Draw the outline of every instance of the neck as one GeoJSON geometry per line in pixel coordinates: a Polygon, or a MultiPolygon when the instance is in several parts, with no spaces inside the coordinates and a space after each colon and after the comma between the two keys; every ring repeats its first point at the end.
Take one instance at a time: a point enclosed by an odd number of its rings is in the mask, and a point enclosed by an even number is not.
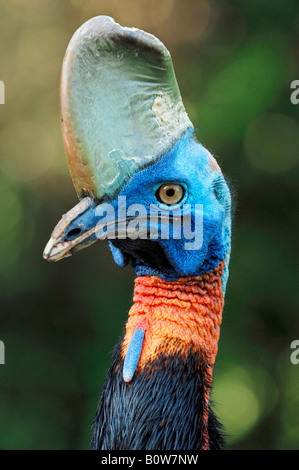
{"type": "Polygon", "coordinates": [[[129,319],[126,326],[126,332],[121,353],[124,357],[134,333],[136,327],[145,331],[144,341],[138,366],[139,370],[149,361],[153,360],[158,353],[169,352],[165,345],[169,339],[179,341],[184,349],[188,350],[191,346],[204,353],[211,366],[214,365],[217,352],[222,316],[223,303],[222,282],[221,277],[223,273],[224,262],[220,262],[219,266],[211,272],[196,277],[182,278],[176,281],[166,281],[154,276],[142,276],[135,279],[134,304],[129,313],[129,319]]]}
{"type": "Polygon", "coordinates": [[[184,278],[174,281],[166,281],[154,276],[141,276],[136,278],[134,293],[134,304],[130,310],[124,338],[115,354],[114,362],[111,366],[101,398],[94,429],[93,447],[105,449],[117,448],[191,450],[215,448],[219,447],[221,438],[216,428],[216,420],[209,407],[209,394],[211,386],[213,368],[217,352],[223,305],[222,280],[224,262],[220,262],[219,266],[212,271],[196,277],[184,278]],[[136,328],[144,330],[144,336],[141,353],[133,380],[129,385],[123,382],[121,374],[122,365],[136,328]],[[120,416],[115,416],[108,423],[106,415],[108,408],[117,410],[125,417],[121,430],[115,428],[116,422],[120,423],[120,416]],[[126,443],[111,441],[116,439],[121,431],[126,443]],[[118,382],[117,395],[111,396],[111,388],[116,390],[114,382],[118,382]],[[147,433],[143,430],[148,416],[147,433]],[[99,423],[105,419],[105,428],[99,423]],[[108,425],[114,429],[108,431],[108,425]],[[146,434],[144,442],[142,434],[146,434]]]}

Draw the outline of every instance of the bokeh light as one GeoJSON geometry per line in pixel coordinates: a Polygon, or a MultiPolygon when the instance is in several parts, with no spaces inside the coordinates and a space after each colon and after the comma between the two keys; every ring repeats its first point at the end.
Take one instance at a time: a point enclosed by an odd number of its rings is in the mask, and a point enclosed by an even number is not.
{"type": "Polygon", "coordinates": [[[278,173],[288,171],[297,165],[299,161],[299,124],[293,119],[285,115],[277,113],[266,113],[257,118],[249,127],[244,140],[245,150],[250,163],[260,170],[271,173],[278,173]]]}
{"type": "Polygon", "coordinates": [[[255,426],[258,420],[260,412],[257,398],[252,389],[244,381],[244,373],[242,378],[237,377],[232,373],[218,380],[218,384],[214,392],[213,396],[216,402],[222,404],[217,409],[220,420],[226,423],[226,431],[229,441],[232,442],[241,438],[255,426]]]}

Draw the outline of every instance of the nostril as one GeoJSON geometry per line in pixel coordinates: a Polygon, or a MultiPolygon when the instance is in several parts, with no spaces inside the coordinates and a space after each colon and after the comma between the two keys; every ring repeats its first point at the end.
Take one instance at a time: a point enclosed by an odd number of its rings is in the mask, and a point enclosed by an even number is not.
{"type": "Polygon", "coordinates": [[[66,234],[66,239],[68,239],[69,240],[74,238],[75,237],[80,235],[82,231],[80,228],[75,228],[71,230],[66,234]]]}

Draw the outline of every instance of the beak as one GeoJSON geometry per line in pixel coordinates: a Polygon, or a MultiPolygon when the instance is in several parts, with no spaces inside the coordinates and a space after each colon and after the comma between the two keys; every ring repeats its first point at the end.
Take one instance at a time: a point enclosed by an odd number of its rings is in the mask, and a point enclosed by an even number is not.
{"type": "MultiPolygon", "coordinates": [[[[62,216],[62,218],[56,226],[44,250],[43,256],[46,261],[55,262],[70,256],[74,253],[94,243],[99,239],[115,239],[120,237],[120,224],[122,224],[123,231],[126,232],[127,226],[131,219],[129,216],[116,221],[114,212],[103,218],[103,215],[107,207],[105,203],[99,205],[91,198],[86,197],[80,201],[77,205],[66,214],[62,216]]],[[[121,238],[127,238],[123,234],[121,238]]]]}
{"type": "Polygon", "coordinates": [[[88,239],[92,238],[95,233],[95,226],[94,228],[84,233],[71,241],[67,241],[63,242],[58,239],[51,237],[46,246],[44,250],[43,255],[44,259],[48,261],[53,262],[59,261],[64,258],[71,256],[74,251],[78,251],[84,248],[97,241],[97,239],[91,240],[88,243],[88,239]]]}
{"type": "Polygon", "coordinates": [[[68,212],[62,216],[62,218],[53,230],[51,237],[46,246],[43,253],[44,259],[51,262],[55,262],[67,257],[71,256],[73,252],[78,251],[89,245],[98,239],[95,237],[96,225],[91,223],[94,215],[94,210],[96,205],[93,199],[86,197],[80,201],[77,205],[68,212]],[[89,221],[90,227],[86,230],[84,223],[85,220],[89,221]]]}

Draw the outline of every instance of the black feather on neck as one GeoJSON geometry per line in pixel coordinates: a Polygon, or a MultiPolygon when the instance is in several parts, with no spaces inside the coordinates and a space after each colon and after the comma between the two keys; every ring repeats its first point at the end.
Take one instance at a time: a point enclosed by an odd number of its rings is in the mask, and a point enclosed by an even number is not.
{"type": "Polygon", "coordinates": [[[93,423],[91,449],[112,450],[198,450],[206,448],[205,442],[208,435],[208,448],[212,450],[221,449],[224,441],[221,431],[222,427],[209,407],[208,398],[211,385],[211,379],[208,374],[209,366],[202,352],[190,347],[188,351],[183,350],[182,345],[179,341],[170,339],[166,342],[171,344],[171,350],[176,349],[177,353],[171,355],[167,354],[167,344],[158,352],[155,361],[147,363],[143,369],[137,370],[131,383],[127,384],[123,381],[122,374],[121,343],[115,348],[113,359],[102,391],[96,416],[93,423]],[[208,415],[208,424],[205,420],[208,415]]]}

